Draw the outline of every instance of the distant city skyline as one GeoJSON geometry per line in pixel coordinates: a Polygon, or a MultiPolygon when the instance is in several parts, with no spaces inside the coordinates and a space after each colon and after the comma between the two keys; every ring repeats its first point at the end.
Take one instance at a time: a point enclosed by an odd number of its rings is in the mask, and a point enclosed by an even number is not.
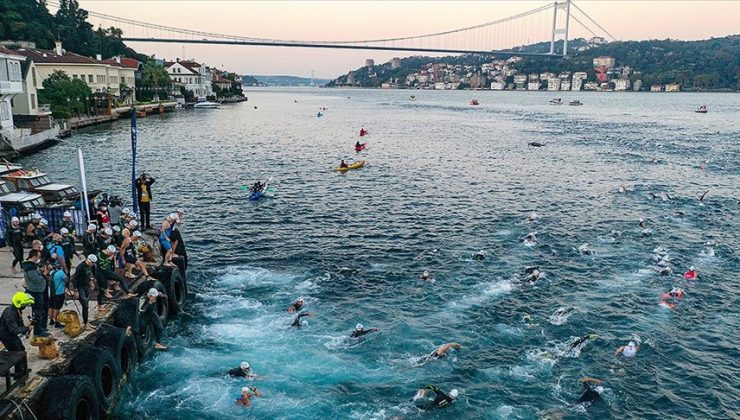
{"type": "MultiPolygon", "coordinates": [[[[81,7],[88,10],[145,22],[209,32],[264,38],[303,40],[352,40],[414,35],[470,26],[506,17],[551,3],[546,1],[393,1],[300,1],[172,1],[122,0],[116,1],[78,0],[81,7]]],[[[739,34],[740,1],[575,1],[579,6],[619,40],[672,39],[693,40],[739,34]]],[[[408,52],[398,52],[180,44],[130,43],[131,47],[142,53],[168,59],[189,58],[245,74],[274,75],[280,74],[310,77],[313,69],[317,78],[332,78],[363,65],[365,58],[372,58],[377,63],[384,63],[396,56],[404,57],[416,54],[408,52]]],[[[549,40],[545,14],[537,24],[544,29],[519,37],[524,44],[549,40]]],[[[571,20],[571,37],[588,36],[587,32],[571,20]]]]}

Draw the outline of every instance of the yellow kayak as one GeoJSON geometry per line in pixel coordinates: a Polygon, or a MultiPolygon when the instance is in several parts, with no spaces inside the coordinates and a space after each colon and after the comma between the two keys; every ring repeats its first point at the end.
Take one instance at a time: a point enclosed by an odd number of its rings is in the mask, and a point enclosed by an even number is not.
{"type": "Polygon", "coordinates": [[[358,169],[363,167],[365,163],[365,160],[361,160],[348,165],[347,167],[339,167],[335,168],[336,171],[344,173],[345,172],[352,169],[358,169]]]}

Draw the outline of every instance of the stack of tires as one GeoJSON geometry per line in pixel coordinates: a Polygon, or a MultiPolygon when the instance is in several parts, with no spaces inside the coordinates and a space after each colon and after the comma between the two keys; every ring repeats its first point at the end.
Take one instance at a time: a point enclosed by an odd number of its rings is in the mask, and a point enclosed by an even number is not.
{"type": "Polygon", "coordinates": [[[154,347],[154,334],[152,322],[140,317],[140,306],[146,299],[146,292],[152,287],[157,288],[166,298],[158,299],[158,312],[164,326],[170,317],[184,310],[187,294],[187,283],[183,264],[176,268],[159,267],[151,276],[158,280],[147,281],[137,286],[135,292],[141,297],[122,300],[116,310],[112,325],[101,325],[96,334],[93,346],[83,348],[76,354],[66,375],[51,378],[45,387],[41,399],[41,417],[45,419],[77,419],[92,420],[108,417],[119,395],[120,388],[134,372],[137,364],[151,355],[154,347]],[[131,335],[125,334],[128,327],[133,331],[131,335]]]}

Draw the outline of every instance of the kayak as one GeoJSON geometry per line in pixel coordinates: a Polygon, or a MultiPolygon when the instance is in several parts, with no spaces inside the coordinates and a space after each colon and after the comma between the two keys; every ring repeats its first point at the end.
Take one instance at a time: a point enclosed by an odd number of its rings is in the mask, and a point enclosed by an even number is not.
{"type": "Polygon", "coordinates": [[[365,163],[365,160],[361,160],[348,165],[348,166],[343,168],[339,167],[335,168],[335,171],[341,172],[343,173],[348,171],[349,170],[354,169],[358,169],[363,167],[365,163]]]}
{"type": "Polygon", "coordinates": [[[265,196],[264,192],[260,191],[256,191],[249,194],[248,199],[251,201],[256,201],[260,199],[265,196]]]}
{"type": "Polygon", "coordinates": [[[365,149],[366,148],[368,143],[366,142],[367,143],[363,143],[358,147],[359,146],[355,146],[355,151],[358,153],[365,149]]]}

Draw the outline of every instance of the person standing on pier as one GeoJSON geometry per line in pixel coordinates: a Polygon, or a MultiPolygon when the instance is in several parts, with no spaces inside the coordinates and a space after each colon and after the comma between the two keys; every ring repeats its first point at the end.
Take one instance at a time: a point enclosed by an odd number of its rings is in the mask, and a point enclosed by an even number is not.
{"type": "Polygon", "coordinates": [[[23,262],[23,242],[24,234],[23,230],[20,226],[20,220],[16,217],[12,217],[11,222],[11,226],[7,233],[8,237],[8,242],[12,249],[14,259],[12,263],[12,272],[17,273],[16,265],[23,262]]]}
{"type": "Polygon", "coordinates": [[[150,206],[152,198],[151,185],[156,181],[145,173],[142,173],[136,181],[137,187],[137,196],[140,214],[142,229],[151,229],[150,220],[150,206]]]}
{"type": "Polygon", "coordinates": [[[28,259],[21,264],[24,274],[24,286],[26,293],[32,297],[34,301],[31,305],[35,336],[43,336],[47,335],[46,330],[48,307],[47,299],[48,295],[47,282],[46,277],[49,273],[51,266],[48,264],[43,264],[43,268],[39,270],[40,254],[37,250],[30,250],[28,259]]]}
{"type": "Polygon", "coordinates": [[[89,306],[90,282],[95,279],[95,271],[97,260],[97,256],[93,254],[90,254],[85,261],[81,262],[77,267],[72,278],[72,284],[74,288],[75,297],[79,299],[84,326],[88,330],[93,330],[93,326],[88,326],[89,314],[89,306]]]}

